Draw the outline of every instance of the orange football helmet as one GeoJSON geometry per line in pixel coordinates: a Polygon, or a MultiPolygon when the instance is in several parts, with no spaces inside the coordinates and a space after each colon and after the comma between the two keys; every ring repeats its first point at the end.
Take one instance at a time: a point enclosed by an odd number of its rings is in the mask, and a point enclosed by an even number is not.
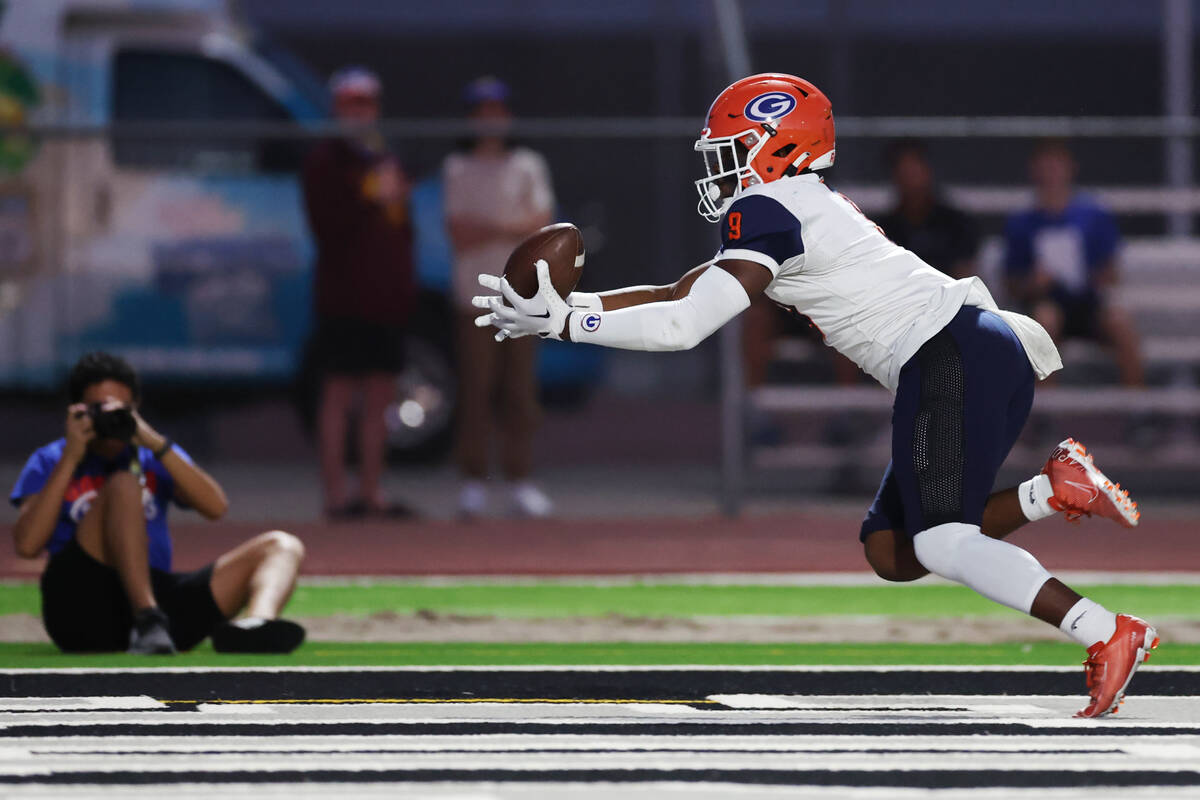
{"type": "Polygon", "coordinates": [[[746,187],[792,176],[804,170],[816,171],[833,165],[835,156],[835,130],[830,100],[809,81],[783,73],[762,73],[739,80],[720,93],[709,109],[706,124],[694,146],[705,157],[706,177],[695,182],[701,199],[697,211],[709,221],[718,222],[728,204],[746,187]]]}

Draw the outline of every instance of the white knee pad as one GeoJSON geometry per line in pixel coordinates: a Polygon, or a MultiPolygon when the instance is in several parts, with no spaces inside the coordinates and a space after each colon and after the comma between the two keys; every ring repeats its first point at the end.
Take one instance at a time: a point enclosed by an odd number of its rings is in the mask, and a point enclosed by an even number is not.
{"type": "Polygon", "coordinates": [[[1032,555],[1017,546],[984,536],[978,526],[961,523],[948,523],[927,529],[914,537],[914,551],[919,562],[932,573],[963,584],[990,599],[1028,614],[1036,595],[1051,576],[1032,555]]]}
{"type": "Polygon", "coordinates": [[[919,562],[932,573],[948,579],[957,581],[961,580],[958,562],[960,549],[975,537],[983,537],[979,527],[962,523],[948,523],[926,529],[914,537],[914,551],[919,562]]]}

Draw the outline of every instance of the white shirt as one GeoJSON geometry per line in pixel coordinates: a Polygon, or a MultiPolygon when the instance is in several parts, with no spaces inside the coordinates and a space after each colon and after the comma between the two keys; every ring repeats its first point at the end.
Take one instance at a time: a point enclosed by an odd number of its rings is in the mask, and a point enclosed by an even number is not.
{"type": "MultiPolygon", "coordinates": [[[[463,216],[500,223],[512,222],[526,218],[535,213],[554,210],[554,198],[548,166],[542,156],[528,148],[518,147],[496,156],[482,156],[471,153],[454,153],[447,157],[444,166],[444,205],[447,218],[463,216]]],[[[453,284],[455,304],[460,308],[471,309],[471,298],[479,293],[478,274],[501,275],[507,260],[523,236],[495,239],[455,253],[453,284]]]]}
{"type": "Polygon", "coordinates": [[[775,276],[764,293],[771,299],[808,317],[831,345],[894,393],[901,369],[920,347],[950,322],[962,306],[968,305],[999,313],[1021,341],[1039,379],[1062,367],[1056,347],[1042,327],[1028,317],[999,310],[983,282],[976,277],[955,280],[935,269],[909,251],[893,243],[844,196],[829,189],[817,175],[806,174],[749,187],[731,203],[721,222],[723,247],[715,259],[740,259],[762,264],[775,276]]]}

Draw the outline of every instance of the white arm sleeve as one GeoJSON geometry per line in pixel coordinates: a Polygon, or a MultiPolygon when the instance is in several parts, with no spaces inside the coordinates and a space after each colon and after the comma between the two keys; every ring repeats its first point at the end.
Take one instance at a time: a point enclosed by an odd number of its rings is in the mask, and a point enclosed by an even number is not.
{"type": "Polygon", "coordinates": [[[714,266],[705,271],[694,283],[686,297],[673,301],[650,303],[612,311],[573,311],[569,323],[570,337],[573,341],[591,343],[614,348],[650,351],[670,351],[690,349],[750,306],[750,299],[740,282],[724,269],[714,266]]]}

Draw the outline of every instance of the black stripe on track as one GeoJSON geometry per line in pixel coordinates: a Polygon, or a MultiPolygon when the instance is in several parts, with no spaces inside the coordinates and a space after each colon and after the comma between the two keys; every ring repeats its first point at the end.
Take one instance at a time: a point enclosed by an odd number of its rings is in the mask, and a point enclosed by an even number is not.
{"type": "MultiPolygon", "coordinates": [[[[146,695],[159,700],[193,701],[215,700],[397,698],[509,698],[695,700],[714,694],[878,695],[1086,695],[1083,673],[990,671],[950,672],[924,671],[916,667],[897,671],[789,671],[743,672],[718,669],[610,671],[541,671],[537,670],[408,672],[404,671],[312,672],[98,673],[13,673],[0,676],[0,697],[78,697],[146,695]]],[[[1200,673],[1151,668],[1140,670],[1132,683],[1132,693],[1172,696],[1200,695],[1200,673]]]]}
{"type": "Polygon", "coordinates": [[[1200,726],[1144,727],[1123,724],[1070,727],[1042,727],[1019,723],[966,722],[958,723],[906,723],[765,722],[757,719],[741,723],[670,722],[592,723],[475,722],[419,723],[370,722],[292,723],[287,722],[253,723],[138,724],[134,723],[63,725],[16,725],[0,728],[0,740],[16,738],[148,736],[186,738],[204,736],[452,736],[502,734],[553,735],[685,736],[694,735],[780,736],[789,735],[932,736],[1012,735],[1045,737],[1056,736],[1200,736],[1200,726]]]}
{"type": "Polygon", "coordinates": [[[671,781],[705,783],[927,788],[1029,787],[1148,786],[1200,786],[1200,771],[1066,771],[942,770],[848,771],[603,769],[599,770],[505,770],[423,769],[342,771],[332,770],[140,772],[67,772],[44,775],[1,775],[0,784],[113,785],[220,784],[231,783],[389,783],[502,781],[507,782],[635,783],[671,781]]]}

